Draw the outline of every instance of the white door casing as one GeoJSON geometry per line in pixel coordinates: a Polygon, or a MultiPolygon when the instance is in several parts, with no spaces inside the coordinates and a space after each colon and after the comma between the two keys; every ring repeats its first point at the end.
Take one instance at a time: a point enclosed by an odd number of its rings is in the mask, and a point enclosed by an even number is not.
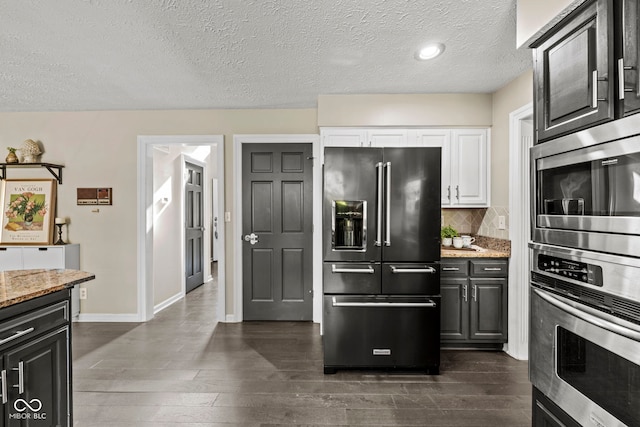
{"type": "MultiPolygon", "coordinates": [[[[138,189],[139,199],[137,208],[138,222],[137,239],[138,243],[137,258],[138,271],[137,292],[137,312],[133,321],[147,321],[154,317],[153,279],[153,211],[151,207],[153,202],[153,161],[149,150],[155,145],[167,145],[182,144],[196,146],[210,146],[216,153],[219,193],[218,206],[224,212],[224,137],[220,135],[140,135],[138,139],[138,189]]],[[[218,280],[219,284],[217,310],[219,321],[223,321],[226,315],[225,308],[225,279],[224,250],[219,255],[218,280]]],[[[219,239],[221,247],[224,247],[224,226],[219,228],[219,239]]],[[[184,259],[181,267],[184,274],[184,259]]]]}
{"type": "Polygon", "coordinates": [[[528,244],[530,240],[530,185],[531,181],[529,149],[533,146],[533,128],[532,119],[534,106],[530,103],[511,113],[509,117],[509,235],[511,242],[511,254],[509,272],[509,334],[506,352],[516,359],[524,360],[528,359],[529,313],[529,273],[530,269],[528,244]]]}
{"type": "Polygon", "coordinates": [[[234,262],[233,272],[234,282],[233,313],[226,316],[226,322],[243,322],[243,291],[242,286],[243,282],[242,265],[242,172],[242,143],[311,143],[314,162],[313,175],[313,273],[313,322],[321,323],[322,313],[322,257],[317,255],[322,253],[322,179],[320,159],[320,136],[313,134],[291,134],[273,135],[234,135],[233,158],[234,171],[233,198],[233,217],[234,221],[232,240],[233,244],[234,262]]]}

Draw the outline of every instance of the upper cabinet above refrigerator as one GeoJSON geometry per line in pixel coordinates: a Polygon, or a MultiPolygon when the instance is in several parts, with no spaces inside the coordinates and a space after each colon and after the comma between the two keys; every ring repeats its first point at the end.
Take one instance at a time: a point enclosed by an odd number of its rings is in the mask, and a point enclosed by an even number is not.
{"type": "Polygon", "coordinates": [[[637,0],[588,0],[531,46],[534,50],[534,95],[537,135],[537,143],[543,142],[606,122],[640,112],[640,73],[638,69],[640,52],[640,23],[637,0]]]}

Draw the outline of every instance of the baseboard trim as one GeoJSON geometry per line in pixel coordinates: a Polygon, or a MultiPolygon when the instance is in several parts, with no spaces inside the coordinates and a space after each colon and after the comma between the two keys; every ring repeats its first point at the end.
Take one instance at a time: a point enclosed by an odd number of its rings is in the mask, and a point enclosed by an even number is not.
{"type": "Polygon", "coordinates": [[[228,323],[237,323],[236,319],[235,321],[235,316],[232,314],[227,314],[225,317],[225,322],[228,323]]]}
{"type": "Polygon", "coordinates": [[[142,323],[138,315],[139,314],[83,314],[81,313],[78,317],[77,322],[112,322],[135,323],[142,323]]]}
{"type": "Polygon", "coordinates": [[[183,295],[180,293],[178,293],[164,301],[154,307],[154,315],[157,314],[164,309],[175,303],[183,298],[183,295]]]}

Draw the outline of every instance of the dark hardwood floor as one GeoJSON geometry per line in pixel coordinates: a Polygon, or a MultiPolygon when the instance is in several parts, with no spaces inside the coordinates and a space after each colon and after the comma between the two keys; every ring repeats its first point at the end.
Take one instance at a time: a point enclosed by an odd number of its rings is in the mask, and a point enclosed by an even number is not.
{"type": "Polygon", "coordinates": [[[323,375],[322,342],[317,323],[257,322],[234,324],[218,324],[215,319],[216,285],[210,282],[188,294],[185,300],[172,305],[144,324],[98,323],[77,323],[73,324],[74,425],[82,427],[101,426],[118,427],[213,426],[337,425],[510,426],[531,426],[531,388],[527,375],[527,363],[515,360],[503,353],[468,351],[442,351],[441,376],[367,371],[340,371],[335,375],[323,375]]]}

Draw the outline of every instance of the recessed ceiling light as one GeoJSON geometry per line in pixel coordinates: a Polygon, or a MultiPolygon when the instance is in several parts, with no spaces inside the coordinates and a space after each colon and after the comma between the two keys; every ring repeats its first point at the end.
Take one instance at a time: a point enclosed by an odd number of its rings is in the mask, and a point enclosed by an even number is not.
{"type": "Polygon", "coordinates": [[[438,56],[445,50],[445,46],[440,43],[432,43],[422,48],[416,52],[415,57],[418,60],[427,60],[432,59],[438,56]]]}

